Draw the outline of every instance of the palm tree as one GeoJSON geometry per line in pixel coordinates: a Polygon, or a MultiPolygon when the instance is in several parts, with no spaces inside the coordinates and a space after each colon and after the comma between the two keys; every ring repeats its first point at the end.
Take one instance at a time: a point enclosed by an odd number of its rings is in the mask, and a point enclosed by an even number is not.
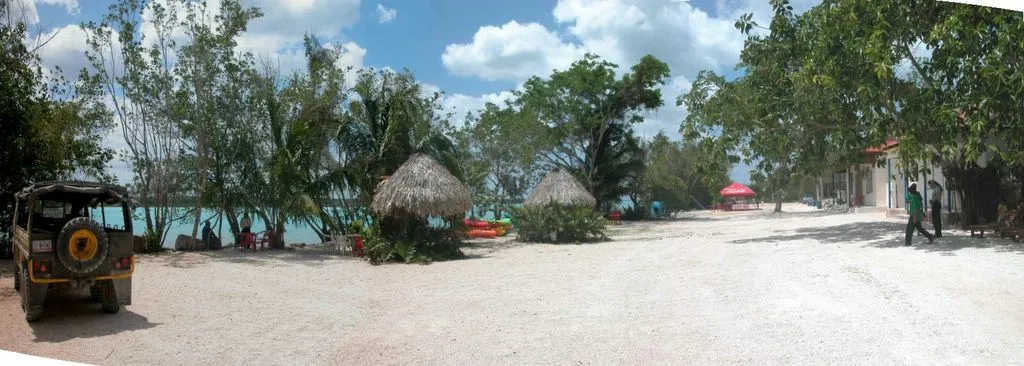
{"type": "Polygon", "coordinates": [[[440,115],[437,101],[439,96],[423,97],[420,86],[409,72],[396,73],[389,71],[364,70],[360,74],[354,88],[354,98],[349,107],[348,117],[338,137],[339,144],[348,147],[347,153],[352,156],[348,179],[358,190],[364,204],[370,203],[380,180],[394,172],[414,153],[424,153],[440,163],[461,181],[462,177],[461,167],[457,160],[456,147],[447,133],[449,129],[445,116],[440,115]]]}

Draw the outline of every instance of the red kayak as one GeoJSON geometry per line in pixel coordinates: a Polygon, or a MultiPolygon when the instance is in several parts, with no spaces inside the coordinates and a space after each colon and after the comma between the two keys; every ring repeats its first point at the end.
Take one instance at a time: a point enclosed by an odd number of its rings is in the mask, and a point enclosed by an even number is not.
{"type": "Polygon", "coordinates": [[[491,228],[492,226],[491,224],[485,221],[481,221],[466,219],[464,219],[464,221],[465,225],[469,227],[484,228],[491,228]]]}
{"type": "Polygon", "coordinates": [[[469,235],[473,237],[488,238],[492,238],[497,236],[497,232],[494,230],[477,229],[473,229],[468,232],[469,235]]]}

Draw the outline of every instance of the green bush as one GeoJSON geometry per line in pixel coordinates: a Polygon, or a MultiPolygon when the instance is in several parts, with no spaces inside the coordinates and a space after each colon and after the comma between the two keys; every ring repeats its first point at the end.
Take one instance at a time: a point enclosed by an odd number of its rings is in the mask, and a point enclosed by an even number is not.
{"type": "Polygon", "coordinates": [[[157,253],[161,252],[165,250],[162,245],[160,238],[160,234],[153,231],[147,229],[142,236],[144,244],[145,244],[143,253],[157,253]]]}
{"type": "Polygon", "coordinates": [[[461,241],[456,227],[444,228],[438,228],[432,227],[423,220],[414,218],[398,218],[386,217],[378,220],[374,220],[370,226],[363,228],[361,235],[366,249],[366,255],[372,264],[378,264],[394,261],[408,263],[419,263],[426,264],[436,260],[457,259],[464,256],[461,250],[461,241]]]}
{"type": "Polygon", "coordinates": [[[575,243],[608,240],[604,232],[606,220],[601,214],[585,207],[566,207],[555,204],[542,207],[525,207],[517,209],[515,215],[519,223],[517,229],[518,241],[549,243],[575,243]]]}

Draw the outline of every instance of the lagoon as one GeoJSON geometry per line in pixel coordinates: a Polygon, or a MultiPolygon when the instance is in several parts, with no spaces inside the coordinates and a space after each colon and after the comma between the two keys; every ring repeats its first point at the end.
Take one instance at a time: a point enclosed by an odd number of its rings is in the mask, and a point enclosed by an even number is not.
{"type": "MultiPolygon", "coordinates": [[[[291,222],[285,226],[285,242],[290,243],[319,243],[320,239],[314,230],[304,223],[291,222]]],[[[183,220],[174,222],[171,226],[163,244],[164,248],[173,248],[175,238],[179,235],[186,235],[191,236],[194,216],[190,216],[183,220]]],[[[232,241],[229,226],[225,216],[221,227],[217,227],[217,210],[203,209],[202,220],[210,219],[211,225],[217,236],[221,238],[225,246],[232,241]]],[[[97,210],[93,210],[93,217],[97,222],[102,222],[105,213],[106,225],[124,226],[120,208],[106,207],[103,213],[97,210]]],[[[143,209],[139,208],[134,211],[133,226],[134,235],[143,235],[145,228],[145,221],[143,209]]],[[[266,230],[266,224],[257,216],[251,216],[253,224],[252,232],[260,232],[266,230]]],[[[484,212],[480,218],[487,219],[495,219],[494,212],[478,207],[477,214],[484,212]]],[[[617,206],[622,210],[633,206],[628,197],[624,197],[617,206]]],[[[430,222],[435,225],[440,225],[441,221],[436,218],[431,218],[430,222]]],[[[199,231],[201,232],[203,223],[201,221],[199,231]]],[[[468,211],[466,217],[470,217],[468,211]]]]}

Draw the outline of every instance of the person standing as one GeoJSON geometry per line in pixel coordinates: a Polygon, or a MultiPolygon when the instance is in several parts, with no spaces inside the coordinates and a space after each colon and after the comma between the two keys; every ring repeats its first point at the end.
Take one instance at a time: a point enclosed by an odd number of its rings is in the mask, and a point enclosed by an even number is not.
{"type": "Polygon", "coordinates": [[[905,245],[910,246],[912,237],[915,229],[927,238],[928,238],[929,244],[934,242],[935,237],[922,227],[922,222],[924,216],[923,199],[917,188],[917,182],[909,184],[907,196],[908,200],[907,211],[910,217],[906,228],[905,245]]]}
{"type": "Polygon", "coordinates": [[[251,231],[252,222],[250,217],[248,213],[244,213],[244,214],[240,223],[241,227],[241,232],[244,233],[250,233],[251,231]]]}
{"type": "Polygon", "coordinates": [[[943,187],[934,180],[929,180],[927,183],[932,192],[930,201],[931,207],[931,217],[935,238],[941,238],[942,236],[941,232],[942,228],[941,217],[941,211],[942,207],[941,203],[943,191],[943,187]]]}

